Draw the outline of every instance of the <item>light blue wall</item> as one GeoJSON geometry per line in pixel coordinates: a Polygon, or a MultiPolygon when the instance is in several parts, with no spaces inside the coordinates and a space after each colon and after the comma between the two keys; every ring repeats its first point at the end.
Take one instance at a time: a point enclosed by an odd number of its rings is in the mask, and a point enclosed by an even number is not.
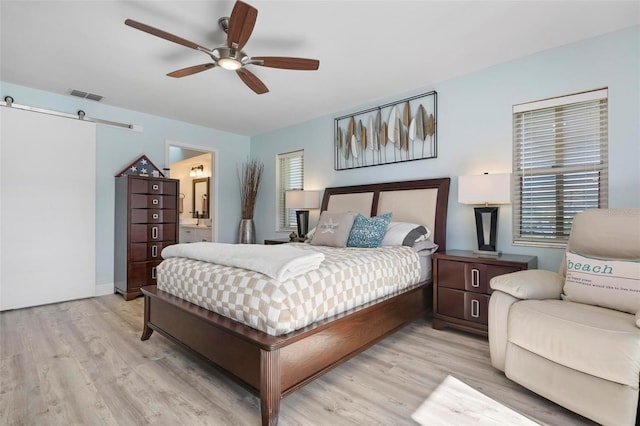
{"type": "MultiPolygon", "coordinates": [[[[251,154],[265,163],[264,183],[258,198],[256,210],[256,226],[259,239],[287,236],[275,233],[275,159],[277,154],[299,149],[305,150],[305,189],[321,189],[325,187],[389,181],[450,176],[452,180],[448,212],[447,249],[474,249],[476,244],[472,206],[457,203],[457,175],[512,171],[512,105],[519,103],[604,87],[609,87],[609,115],[610,207],[640,206],[640,68],[640,26],[621,31],[537,54],[406,93],[402,93],[349,111],[339,111],[334,114],[251,138],[251,154]],[[344,171],[333,171],[333,118],[349,113],[431,90],[438,91],[438,158],[344,171]]],[[[562,255],[561,249],[512,246],[512,206],[502,206],[499,212],[498,248],[505,252],[538,255],[540,268],[557,271],[562,255]]],[[[311,227],[317,219],[317,214],[311,218],[311,227]]]]}
{"type": "MultiPolygon", "coordinates": [[[[304,148],[306,189],[377,182],[450,176],[452,181],[449,205],[447,241],[448,248],[472,249],[476,245],[472,206],[457,204],[457,175],[511,170],[511,105],[523,102],[601,87],[609,87],[610,206],[640,206],[640,69],[640,27],[629,29],[538,54],[407,93],[397,94],[373,103],[251,138],[71,97],[0,82],[0,96],[12,95],[16,103],[73,113],[82,108],[87,116],[140,125],[145,129],[143,133],[105,126],[97,126],[96,283],[100,285],[113,283],[113,225],[114,175],[141,154],[145,154],[159,167],[165,167],[165,140],[217,150],[219,171],[218,241],[235,242],[240,211],[237,166],[250,155],[265,162],[265,173],[255,212],[258,240],[286,236],[275,232],[275,175],[277,154],[304,148]],[[438,91],[438,158],[338,172],[333,170],[333,117],[431,90],[438,91]]],[[[511,244],[511,207],[500,208],[498,248],[506,252],[536,254],[541,268],[556,270],[561,258],[561,250],[515,246],[511,244]]],[[[82,165],[78,164],[78,179],[82,178],[82,165]]],[[[317,219],[317,213],[311,214],[312,226],[317,219]]]]}
{"type": "MultiPolygon", "coordinates": [[[[218,199],[218,241],[223,242],[235,242],[240,210],[239,190],[236,165],[240,164],[248,157],[250,150],[250,137],[238,135],[174,120],[114,107],[70,96],[65,96],[21,86],[0,82],[0,95],[13,97],[15,103],[75,114],[80,109],[85,111],[87,116],[142,126],[144,130],[140,133],[125,129],[101,125],[97,125],[96,174],[96,285],[113,284],[114,216],[114,175],[144,153],[159,168],[165,167],[165,140],[216,150],[218,163],[219,190],[218,199]]],[[[78,180],[83,178],[83,164],[77,164],[78,180]]],[[[46,170],[39,171],[46,180],[46,170]]],[[[46,221],[46,209],[42,214],[46,221]]]]}

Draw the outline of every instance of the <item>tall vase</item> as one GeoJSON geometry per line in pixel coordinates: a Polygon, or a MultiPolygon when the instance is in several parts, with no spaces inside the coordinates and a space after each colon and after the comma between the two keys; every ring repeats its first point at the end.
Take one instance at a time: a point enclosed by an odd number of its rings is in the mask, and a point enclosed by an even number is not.
{"type": "Polygon", "coordinates": [[[255,227],[253,219],[241,219],[239,226],[238,233],[238,243],[243,244],[255,244],[256,240],[255,227]]]}

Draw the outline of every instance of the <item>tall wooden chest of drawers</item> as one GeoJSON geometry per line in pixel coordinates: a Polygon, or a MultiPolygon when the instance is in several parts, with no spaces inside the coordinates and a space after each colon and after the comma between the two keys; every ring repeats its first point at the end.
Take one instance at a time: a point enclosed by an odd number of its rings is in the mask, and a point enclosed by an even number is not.
{"type": "Polygon", "coordinates": [[[495,276],[527,269],[533,269],[537,267],[537,256],[503,254],[498,257],[482,257],[470,251],[456,250],[449,250],[443,253],[436,253],[433,260],[434,294],[434,309],[432,327],[438,329],[449,327],[487,336],[488,332],[488,307],[491,291],[489,281],[495,276]]]}
{"type": "Polygon", "coordinates": [[[140,288],[146,285],[156,284],[156,267],[162,261],[161,252],[163,248],[178,241],[178,205],[179,181],[174,179],[128,176],[116,177],[115,192],[115,233],[114,256],[114,290],[124,296],[126,300],[130,300],[142,294],[140,288]]]}

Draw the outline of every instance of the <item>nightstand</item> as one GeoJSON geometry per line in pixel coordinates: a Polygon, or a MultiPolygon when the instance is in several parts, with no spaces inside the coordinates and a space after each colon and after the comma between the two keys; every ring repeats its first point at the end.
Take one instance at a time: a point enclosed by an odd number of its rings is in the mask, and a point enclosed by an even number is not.
{"type": "Polygon", "coordinates": [[[485,257],[475,254],[471,251],[457,250],[450,250],[443,253],[435,253],[433,262],[434,292],[433,304],[434,318],[432,324],[433,328],[440,329],[449,327],[486,336],[488,335],[488,305],[491,292],[489,281],[495,276],[527,269],[533,269],[537,267],[537,257],[524,255],[504,254],[498,257],[485,257]]]}
{"type": "Polygon", "coordinates": [[[294,238],[293,240],[287,239],[265,239],[264,242],[265,245],[271,245],[284,244],[292,242],[303,242],[307,240],[304,238],[294,238]]]}

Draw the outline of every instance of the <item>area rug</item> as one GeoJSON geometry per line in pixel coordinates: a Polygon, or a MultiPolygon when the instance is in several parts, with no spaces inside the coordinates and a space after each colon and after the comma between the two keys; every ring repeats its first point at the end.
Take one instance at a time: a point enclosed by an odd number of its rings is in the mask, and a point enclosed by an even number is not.
{"type": "Polygon", "coordinates": [[[529,426],[539,424],[486,396],[452,376],[448,376],[412,415],[412,419],[424,426],[453,425],[507,425],[514,426],[518,425],[529,426]]]}

